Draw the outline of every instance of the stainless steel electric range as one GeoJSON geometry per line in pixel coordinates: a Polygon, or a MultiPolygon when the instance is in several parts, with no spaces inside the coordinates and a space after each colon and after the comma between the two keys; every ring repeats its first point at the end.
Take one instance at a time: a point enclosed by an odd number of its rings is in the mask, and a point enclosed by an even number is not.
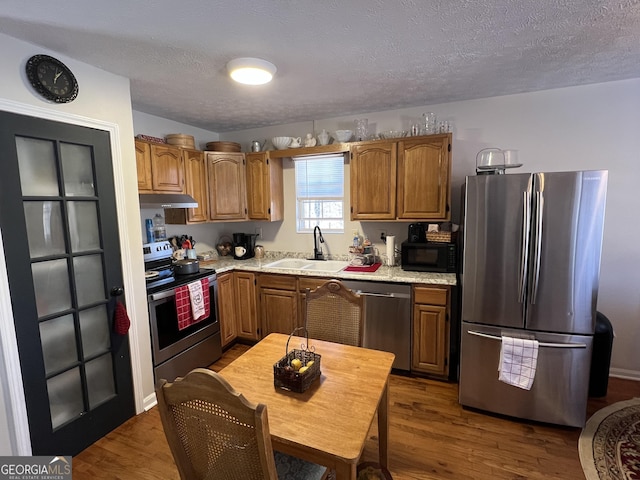
{"type": "Polygon", "coordinates": [[[194,368],[201,367],[206,368],[220,358],[222,352],[217,302],[217,282],[215,270],[208,270],[186,275],[176,275],[173,270],[172,259],[173,250],[169,242],[157,242],[143,245],[147,294],[147,299],[150,325],[155,382],[162,378],[172,382],[176,377],[185,375],[194,368]],[[178,316],[176,306],[176,288],[204,279],[208,280],[210,311],[209,316],[181,330],[178,327],[178,316]]]}

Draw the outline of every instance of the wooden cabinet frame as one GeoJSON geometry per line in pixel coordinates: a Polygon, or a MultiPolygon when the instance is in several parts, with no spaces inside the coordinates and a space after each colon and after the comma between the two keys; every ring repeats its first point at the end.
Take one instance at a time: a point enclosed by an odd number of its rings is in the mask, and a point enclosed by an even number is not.
{"type": "Polygon", "coordinates": [[[209,220],[247,220],[246,194],[245,163],[244,153],[206,152],[209,200],[209,220]]]}
{"type": "Polygon", "coordinates": [[[249,219],[254,220],[278,221],[283,219],[284,204],[282,158],[270,159],[270,152],[245,153],[246,164],[247,210],[249,219]]]}
{"type": "Polygon", "coordinates": [[[135,145],[136,163],[138,182],[138,188],[140,192],[184,193],[184,171],[182,153],[180,148],[169,145],[148,143],[140,140],[135,140],[135,145]]]}
{"type": "Polygon", "coordinates": [[[413,292],[414,301],[412,322],[413,326],[412,357],[411,371],[434,375],[445,379],[449,373],[449,352],[451,296],[450,287],[441,287],[421,285],[413,285],[413,292]]]}
{"type": "Polygon", "coordinates": [[[450,219],[451,133],[383,141],[357,142],[352,145],[350,170],[351,176],[351,220],[418,221],[442,222],[450,219]]]}

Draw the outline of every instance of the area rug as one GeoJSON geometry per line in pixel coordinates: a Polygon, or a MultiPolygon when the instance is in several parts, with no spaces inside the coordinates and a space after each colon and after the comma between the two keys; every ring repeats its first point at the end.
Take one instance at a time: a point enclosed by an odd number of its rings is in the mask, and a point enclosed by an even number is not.
{"type": "Polygon", "coordinates": [[[587,480],[640,480],[640,397],[630,400],[616,403],[598,411],[588,420],[580,436],[579,443],[579,456],[587,480]]]}

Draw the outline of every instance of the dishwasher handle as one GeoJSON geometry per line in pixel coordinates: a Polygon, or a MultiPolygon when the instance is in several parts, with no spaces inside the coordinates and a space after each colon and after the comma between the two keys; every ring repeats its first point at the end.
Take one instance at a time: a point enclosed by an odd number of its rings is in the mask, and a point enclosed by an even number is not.
{"type": "Polygon", "coordinates": [[[409,299],[411,298],[410,294],[392,293],[383,293],[365,292],[361,290],[357,290],[355,293],[359,295],[366,296],[386,298],[390,298],[409,299]]]}

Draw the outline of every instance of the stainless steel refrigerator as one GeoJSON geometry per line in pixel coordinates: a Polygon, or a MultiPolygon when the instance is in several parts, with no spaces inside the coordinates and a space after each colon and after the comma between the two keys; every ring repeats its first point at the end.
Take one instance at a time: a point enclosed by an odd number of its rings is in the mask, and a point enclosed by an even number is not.
{"type": "Polygon", "coordinates": [[[462,405],[519,418],[572,426],[583,426],[585,421],[593,337],[594,333],[608,171],[583,171],[523,174],[467,176],[464,206],[464,246],[462,272],[462,319],[459,400],[462,405]],[[536,374],[530,391],[497,380],[502,335],[539,340],[536,374]]]}

